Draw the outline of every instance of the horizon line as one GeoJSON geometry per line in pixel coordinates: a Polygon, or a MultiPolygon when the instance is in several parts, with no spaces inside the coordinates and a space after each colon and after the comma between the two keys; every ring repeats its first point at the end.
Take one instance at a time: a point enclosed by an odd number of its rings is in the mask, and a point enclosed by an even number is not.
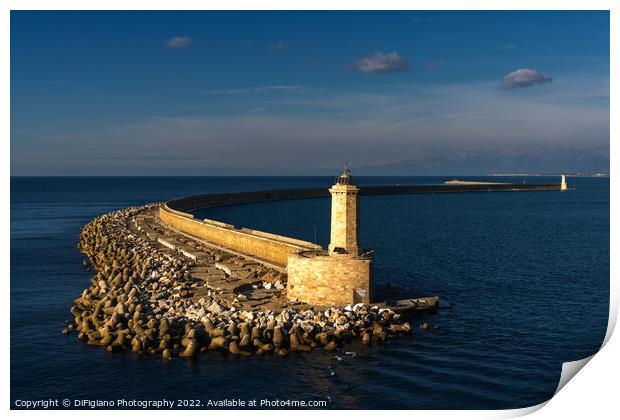
{"type": "MultiPolygon", "coordinates": [[[[247,178],[251,177],[274,178],[281,178],[290,177],[301,178],[324,177],[333,177],[333,175],[153,175],[150,174],[146,175],[10,175],[10,178],[165,178],[210,177],[233,178],[247,178]]],[[[586,172],[526,173],[504,173],[482,174],[447,174],[425,175],[386,174],[380,175],[365,174],[355,175],[355,177],[372,177],[376,178],[399,177],[453,177],[458,176],[463,177],[467,176],[472,177],[517,177],[521,176],[536,177],[547,177],[564,175],[569,176],[592,177],[610,177],[609,171],[588,171],[586,172]]]]}

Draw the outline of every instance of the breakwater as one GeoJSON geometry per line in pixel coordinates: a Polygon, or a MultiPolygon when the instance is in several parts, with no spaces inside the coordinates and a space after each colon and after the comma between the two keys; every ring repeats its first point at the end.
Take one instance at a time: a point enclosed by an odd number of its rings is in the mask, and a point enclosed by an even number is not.
{"type": "MultiPolygon", "coordinates": [[[[68,335],[75,331],[79,339],[91,345],[100,346],[111,352],[128,350],[136,353],[161,354],[166,360],[175,357],[193,357],[200,352],[214,350],[240,355],[273,353],[284,356],[290,351],[307,351],[316,348],[332,350],[354,339],[361,339],[362,343],[384,342],[391,336],[410,333],[413,327],[389,307],[361,303],[343,306],[311,305],[286,297],[287,276],[282,271],[281,255],[324,252],[320,246],[295,239],[230,225],[212,220],[196,220],[188,211],[206,207],[264,201],[326,197],[326,189],[298,189],[192,196],[163,203],[130,208],[105,214],[85,225],[80,234],[79,249],[88,259],[83,266],[94,271],[91,283],[74,302],[71,311],[73,318],[62,332],[68,335]]],[[[553,184],[523,186],[504,184],[490,187],[477,185],[368,187],[363,195],[405,194],[447,192],[531,191],[559,190],[559,185],[553,184]]]]}
{"type": "MultiPolygon", "coordinates": [[[[225,193],[189,196],[171,200],[165,203],[170,209],[181,212],[190,212],[200,209],[230,205],[281,200],[305,199],[327,197],[331,196],[326,188],[305,188],[303,189],[282,189],[246,192],[225,193]]],[[[432,185],[408,185],[374,186],[362,187],[359,194],[363,196],[412,194],[446,193],[473,192],[479,193],[486,192],[516,192],[539,191],[560,191],[561,184],[507,184],[454,184],[432,185]]]]}
{"type": "Polygon", "coordinates": [[[110,352],[127,351],[143,354],[159,354],[166,359],[177,357],[191,358],[204,351],[217,350],[239,356],[258,355],[269,353],[285,356],[291,351],[307,351],[318,348],[330,351],[354,339],[360,339],[366,345],[387,340],[391,336],[411,333],[412,326],[390,308],[360,304],[342,307],[312,306],[296,301],[291,302],[282,294],[286,284],[286,276],[266,266],[193,240],[168,228],[158,218],[158,204],[113,211],[96,218],[82,228],[78,248],[88,259],[83,266],[94,271],[91,283],[74,302],[71,311],[73,318],[62,332],[66,335],[76,333],[79,339],[90,345],[102,347],[110,352]]]}

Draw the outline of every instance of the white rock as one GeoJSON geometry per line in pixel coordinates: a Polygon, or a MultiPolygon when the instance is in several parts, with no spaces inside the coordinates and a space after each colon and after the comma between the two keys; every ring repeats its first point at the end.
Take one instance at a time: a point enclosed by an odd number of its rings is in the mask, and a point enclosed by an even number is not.
{"type": "Polygon", "coordinates": [[[223,313],[223,308],[215,302],[214,302],[206,309],[210,312],[214,314],[220,314],[222,311],[223,313]]]}

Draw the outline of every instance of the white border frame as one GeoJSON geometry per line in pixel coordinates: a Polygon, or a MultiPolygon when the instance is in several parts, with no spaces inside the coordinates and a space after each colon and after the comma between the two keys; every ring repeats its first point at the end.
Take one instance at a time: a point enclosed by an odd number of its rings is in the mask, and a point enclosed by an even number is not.
{"type": "MultiPolygon", "coordinates": [[[[618,75],[618,8],[612,0],[594,0],[586,1],[566,0],[562,1],[544,0],[498,1],[480,0],[444,0],[424,1],[384,0],[380,2],[364,0],[329,1],[321,0],[292,3],[279,0],[264,0],[260,2],[242,1],[214,4],[192,0],[150,0],[91,0],[87,2],[74,0],[59,0],[54,2],[43,0],[8,0],[2,3],[4,9],[0,19],[2,61],[0,67],[0,100],[4,156],[2,192],[2,264],[5,290],[2,296],[5,321],[10,319],[9,267],[10,241],[10,10],[253,10],[488,10],[610,10],[611,39],[610,48],[610,75],[618,75]]],[[[187,411],[183,416],[248,416],[273,419],[288,419],[292,415],[301,419],[319,416],[377,416],[386,415],[396,419],[407,419],[411,416],[422,416],[426,418],[447,418],[470,419],[516,417],[536,412],[535,416],[542,419],[560,417],[568,419],[590,417],[612,417],[608,413],[617,413],[617,384],[619,344],[617,339],[610,340],[617,319],[618,303],[617,264],[613,263],[617,256],[617,224],[611,216],[610,312],[608,328],[604,343],[604,349],[594,357],[565,364],[558,389],[563,391],[546,403],[524,409],[492,411],[403,411],[385,410],[369,411],[357,410],[352,412],[340,411],[266,411],[249,413],[236,411],[215,412],[187,411]],[[591,360],[576,381],[567,381],[591,360]],[[539,411],[545,404],[549,407],[539,411]]],[[[72,418],[84,417],[84,411],[57,411],[41,412],[10,410],[10,335],[6,332],[1,337],[3,355],[2,360],[4,408],[12,417],[27,418],[45,416],[72,418]]],[[[610,138],[611,168],[616,168],[617,158],[614,152],[615,146],[611,138],[617,138],[617,116],[618,87],[615,76],[610,78],[610,138]]],[[[168,418],[172,413],[135,410],[117,414],[143,418],[168,418]]],[[[610,217],[618,208],[618,191],[615,183],[611,182],[610,217]]],[[[94,418],[107,418],[111,413],[104,411],[91,411],[88,416],[94,418]]]]}

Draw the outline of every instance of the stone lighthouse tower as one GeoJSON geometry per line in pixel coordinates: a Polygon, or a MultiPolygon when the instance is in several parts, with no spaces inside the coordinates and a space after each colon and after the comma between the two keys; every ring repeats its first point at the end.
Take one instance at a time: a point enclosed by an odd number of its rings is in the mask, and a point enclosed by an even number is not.
{"type": "Polygon", "coordinates": [[[342,305],[373,302],[373,285],[371,275],[372,251],[361,251],[358,242],[358,194],[360,190],[354,184],[349,169],[345,166],[344,172],[336,178],[335,183],[329,190],[332,197],[331,226],[331,240],[327,251],[318,252],[313,251],[293,253],[288,256],[287,275],[288,273],[287,294],[289,299],[319,305],[342,305]]]}
{"type": "Polygon", "coordinates": [[[330,255],[335,256],[341,255],[354,256],[359,256],[358,235],[358,194],[359,190],[354,184],[347,164],[341,176],[336,177],[335,183],[329,191],[332,197],[331,222],[331,241],[328,248],[330,255]]]}

